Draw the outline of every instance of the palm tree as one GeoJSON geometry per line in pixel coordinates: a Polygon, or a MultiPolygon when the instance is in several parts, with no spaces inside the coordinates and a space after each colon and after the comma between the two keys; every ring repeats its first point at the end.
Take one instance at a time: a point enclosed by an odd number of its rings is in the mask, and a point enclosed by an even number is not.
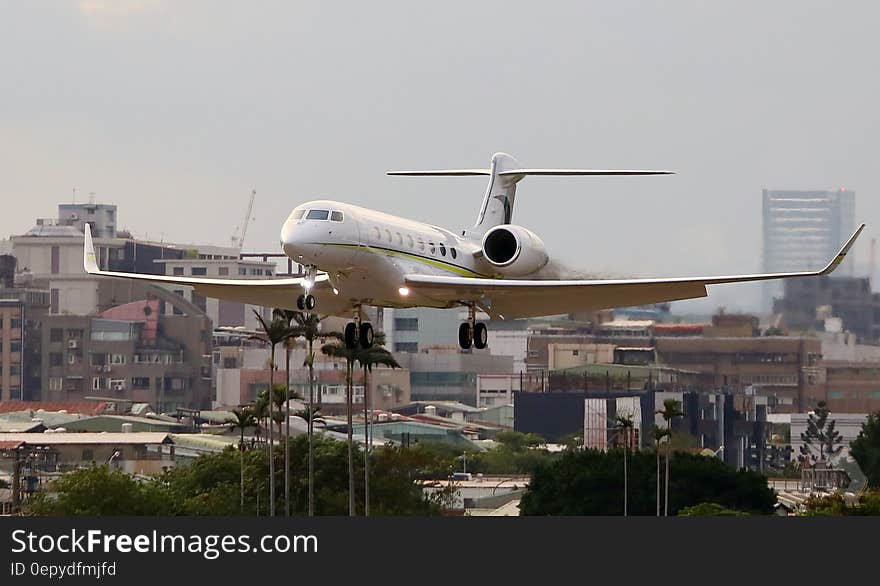
{"type": "MultiPolygon", "coordinates": [[[[276,346],[288,339],[291,335],[289,329],[283,319],[275,318],[268,322],[254,309],[254,313],[259,321],[262,332],[252,337],[262,341],[270,347],[270,356],[269,365],[270,371],[269,390],[274,387],[275,356],[276,346]]],[[[272,423],[274,419],[273,412],[273,401],[269,400],[268,404],[269,432],[268,450],[269,458],[269,489],[270,493],[269,516],[275,516],[275,487],[274,442],[272,423]]]]}
{"type": "Polygon", "coordinates": [[[328,356],[346,359],[346,402],[348,435],[347,439],[348,443],[349,510],[349,516],[355,516],[354,483],[353,454],[353,413],[352,400],[353,366],[356,359],[358,348],[348,348],[345,343],[343,334],[334,331],[326,336],[335,338],[335,342],[322,344],[321,352],[328,356]]]}
{"type": "Polygon", "coordinates": [[[657,516],[660,516],[661,510],[660,502],[661,502],[660,488],[661,484],[660,479],[660,443],[669,433],[668,429],[659,427],[655,425],[653,429],[653,436],[655,444],[656,458],[656,504],[657,516]]]}
{"type": "Polygon", "coordinates": [[[369,386],[368,373],[372,372],[373,366],[382,365],[392,368],[400,368],[399,364],[390,352],[384,348],[384,333],[380,332],[375,335],[373,345],[369,348],[358,348],[356,359],[363,369],[364,373],[363,381],[364,387],[364,415],[365,453],[364,457],[365,463],[365,493],[364,512],[365,516],[369,516],[369,458],[372,447],[371,426],[371,418],[369,412],[369,386]]]}
{"type": "Polygon", "coordinates": [[[303,365],[307,367],[309,372],[308,412],[310,416],[307,421],[308,425],[308,507],[309,516],[314,516],[314,463],[313,444],[314,424],[312,414],[319,410],[314,408],[314,342],[321,337],[320,332],[320,318],[314,313],[290,312],[296,324],[293,328],[296,337],[301,337],[305,339],[307,344],[307,355],[303,365]]]}
{"type": "Polygon", "coordinates": [[[656,411],[665,419],[668,432],[668,437],[666,443],[665,482],[664,505],[664,516],[668,516],[669,486],[669,467],[671,434],[671,423],[674,418],[685,415],[681,409],[681,403],[674,399],[665,399],[663,409],[656,411]]]}
{"type": "Polygon", "coordinates": [[[233,429],[239,429],[240,435],[239,449],[240,453],[240,511],[243,515],[244,509],[244,453],[245,449],[244,438],[245,428],[250,427],[258,427],[253,408],[249,406],[232,410],[233,417],[228,419],[232,424],[233,429]]]}
{"type": "Polygon", "coordinates": [[[631,443],[630,437],[634,426],[634,422],[632,414],[617,415],[615,419],[615,427],[620,438],[621,435],[623,439],[624,457],[624,516],[628,516],[628,485],[627,458],[631,443]]]}

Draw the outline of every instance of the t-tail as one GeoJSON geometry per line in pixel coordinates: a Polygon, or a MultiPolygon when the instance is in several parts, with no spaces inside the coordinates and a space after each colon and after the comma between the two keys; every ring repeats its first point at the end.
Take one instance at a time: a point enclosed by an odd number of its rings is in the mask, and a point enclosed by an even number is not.
{"type": "Polygon", "coordinates": [[[497,153],[492,156],[489,169],[463,169],[404,171],[388,171],[387,175],[404,176],[489,176],[489,180],[473,230],[474,236],[481,235],[495,226],[512,223],[512,217],[515,201],[517,183],[527,176],[534,175],[557,176],[616,176],[667,175],[675,172],[662,170],[623,170],[575,169],[522,168],[515,158],[505,153],[497,153]]]}

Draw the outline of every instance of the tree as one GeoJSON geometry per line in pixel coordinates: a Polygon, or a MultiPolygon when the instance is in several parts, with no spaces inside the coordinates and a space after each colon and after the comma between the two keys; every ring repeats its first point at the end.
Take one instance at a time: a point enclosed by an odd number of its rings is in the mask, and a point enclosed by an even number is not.
{"type": "Polygon", "coordinates": [[[867,477],[869,486],[880,487],[880,411],[868,415],[867,421],[863,424],[858,436],[850,445],[850,453],[856,461],[861,469],[867,477]]]}
{"type": "Polygon", "coordinates": [[[627,517],[627,456],[631,448],[631,434],[634,427],[634,420],[631,414],[617,415],[615,419],[615,426],[618,436],[618,440],[622,442],[624,456],[623,460],[624,480],[624,508],[623,515],[627,517]]]}
{"type": "MultiPolygon", "coordinates": [[[[564,452],[559,458],[538,468],[520,502],[521,515],[620,515],[623,511],[623,504],[620,498],[623,482],[620,471],[624,454],[620,449],[607,452],[588,449],[564,452]]],[[[756,514],[771,514],[776,502],[775,493],[768,487],[766,477],[756,472],[734,469],[718,459],[687,453],[678,453],[671,462],[669,512],[673,516],[682,509],[703,503],[715,503],[729,509],[756,514]]],[[[655,454],[635,451],[629,455],[629,488],[628,515],[655,515],[655,496],[651,481],[655,473],[655,454]]]]}
{"type": "MultiPolygon", "coordinates": [[[[276,346],[291,337],[290,329],[282,318],[275,317],[268,322],[254,309],[254,313],[259,321],[262,332],[252,337],[264,342],[270,349],[270,357],[269,364],[270,372],[269,389],[274,389],[275,354],[276,346]]],[[[269,465],[269,512],[270,516],[275,516],[275,490],[274,442],[272,426],[273,420],[273,403],[270,399],[268,403],[269,434],[268,443],[269,465]]]]}
{"type": "Polygon", "coordinates": [[[282,320],[286,322],[288,336],[284,342],[285,352],[285,376],[284,393],[286,400],[284,401],[285,407],[284,462],[284,472],[285,516],[290,516],[290,468],[289,464],[290,408],[289,402],[291,397],[290,384],[290,362],[292,349],[299,332],[295,330],[291,323],[295,312],[286,309],[276,308],[273,311],[273,319],[282,320]]]}
{"type": "Polygon", "coordinates": [[[669,489],[670,451],[672,420],[683,415],[680,402],[674,399],[665,399],[663,409],[657,411],[663,418],[666,422],[667,430],[671,433],[667,434],[665,461],[665,483],[664,506],[664,516],[668,516],[669,510],[669,489]]]}
{"type": "Polygon", "coordinates": [[[363,369],[364,401],[364,427],[365,443],[364,466],[365,487],[364,500],[364,515],[369,517],[370,464],[369,459],[372,448],[371,425],[371,417],[369,411],[369,384],[368,373],[371,373],[374,366],[380,365],[392,368],[400,368],[399,364],[390,352],[384,348],[384,333],[380,332],[374,338],[373,345],[368,348],[357,348],[356,359],[363,369]]]}
{"type": "Polygon", "coordinates": [[[64,474],[52,483],[52,492],[56,495],[54,499],[47,493],[38,493],[29,506],[29,512],[36,515],[65,516],[80,515],[93,516],[131,515],[136,516],[167,515],[172,513],[172,501],[164,492],[155,490],[151,483],[142,483],[119,469],[112,469],[106,465],[93,465],[64,474]]]}
{"type": "Polygon", "coordinates": [[[232,424],[233,429],[239,429],[240,433],[239,451],[240,455],[240,511],[243,515],[244,509],[244,454],[245,450],[244,437],[246,427],[258,427],[253,409],[248,406],[232,411],[233,417],[229,419],[232,424]]]}
{"type": "Polygon", "coordinates": [[[656,515],[660,517],[661,511],[661,497],[660,464],[660,445],[663,439],[670,435],[670,432],[668,428],[662,428],[655,425],[653,428],[653,436],[655,448],[656,462],[656,515]]]}
{"type": "Polygon", "coordinates": [[[843,446],[843,440],[841,435],[835,428],[836,420],[829,419],[830,411],[824,401],[819,401],[815,410],[809,414],[806,429],[801,435],[802,444],[798,459],[805,467],[811,467],[821,462],[830,467],[832,458],[839,454],[843,446]]]}
{"type": "Polygon", "coordinates": [[[693,506],[685,507],[678,511],[678,516],[748,516],[748,513],[743,512],[728,508],[716,503],[708,502],[704,502],[693,506]]]}
{"type": "Polygon", "coordinates": [[[308,512],[309,516],[314,516],[314,463],[313,444],[315,415],[320,409],[320,403],[315,409],[314,400],[314,343],[320,336],[320,318],[315,314],[309,313],[293,312],[293,318],[296,323],[296,336],[304,338],[307,344],[307,354],[304,364],[309,370],[309,386],[307,407],[309,416],[307,420],[308,428],[308,499],[309,505],[308,512]]]}
{"type": "Polygon", "coordinates": [[[353,385],[353,368],[358,348],[348,348],[341,333],[335,332],[327,335],[335,339],[334,342],[322,345],[321,352],[328,356],[346,359],[346,401],[348,444],[348,462],[349,482],[348,486],[349,500],[349,516],[355,516],[354,468],[353,439],[353,407],[352,403],[353,385]]]}

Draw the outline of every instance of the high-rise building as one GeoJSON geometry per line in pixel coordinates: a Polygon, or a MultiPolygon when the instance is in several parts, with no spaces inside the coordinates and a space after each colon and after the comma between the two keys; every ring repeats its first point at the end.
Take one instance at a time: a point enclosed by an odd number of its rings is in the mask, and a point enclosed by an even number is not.
{"type": "MultiPolygon", "coordinates": [[[[763,272],[797,271],[820,268],[838,251],[843,242],[855,229],[855,192],[842,188],[836,191],[763,190],[763,272]]],[[[763,310],[771,311],[773,299],[782,296],[783,283],[779,281],[769,281],[764,284],[762,299],[763,310]]],[[[853,260],[851,255],[844,262],[850,272],[853,260]]]]}

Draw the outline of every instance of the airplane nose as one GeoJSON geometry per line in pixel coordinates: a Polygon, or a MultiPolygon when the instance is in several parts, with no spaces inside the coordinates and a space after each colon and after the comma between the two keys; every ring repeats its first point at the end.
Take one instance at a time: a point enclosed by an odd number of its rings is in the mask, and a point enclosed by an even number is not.
{"type": "Polygon", "coordinates": [[[285,254],[289,257],[296,260],[302,256],[301,244],[302,246],[301,232],[294,222],[286,221],[282,228],[280,236],[281,246],[285,254]]]}

